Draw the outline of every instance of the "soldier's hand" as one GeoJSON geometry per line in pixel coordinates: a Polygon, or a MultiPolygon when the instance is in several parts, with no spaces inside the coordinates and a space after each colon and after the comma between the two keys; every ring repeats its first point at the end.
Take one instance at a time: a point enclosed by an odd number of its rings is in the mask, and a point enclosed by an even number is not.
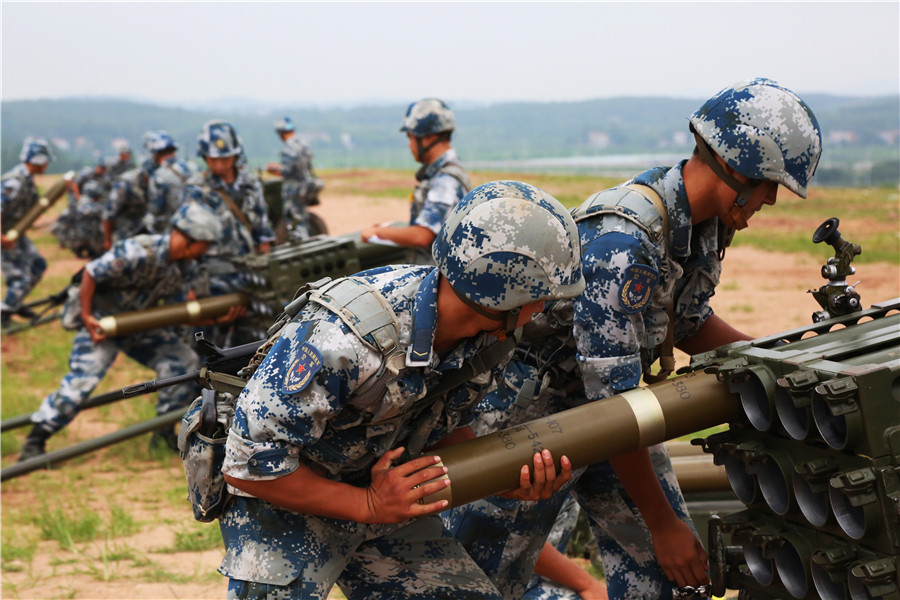
{"type": "Polygon", "coordinates": [[[672,523],[668,526],[651,530],[652,541],[657,558],[666,576],[680,587],[691,586],[696,587],[710,583],[707,573],[708,563],[708,557],[700,541],[689,526],[679,519],[672,519],[672,523]]]}
{"type": "Polygon", "coordinates": [[[90,335],[92,340],[95,344],[105,340],[106,336],[103,332],[97,319],[91,315],[82,315],[82,320],[90,335]]]}
{"type": "Polygon", "coordinates": [[[387,451],[371,468],[372,482],[366,491],[368,523],[399,523],[409,518],[437,512],[446,508],[448,502],[444,500],[427,504],[418,504],[420,499],[444,489],[451,484],[449,479],[438,479],[447,473],[446,467],[436,465],[440,459],[436,456],[420,457],[394,467],[390,463],[402,455],[403,447],[387,451]]]}
{"type": "Polygon", "coordinates": [[[535,476],[531,477],[528,465],[524,465],[520,471],[519,488],[499,494],[503,498],[519,500],[535,500],[548,499],[570,479],[572,470],[570,461],[566,456],[562,456],[560,460],[561,472],[557,475],[551,452],[545,448],[541,453],[534,453],[533,458],[534,467],[533,472],[535,476]]]}

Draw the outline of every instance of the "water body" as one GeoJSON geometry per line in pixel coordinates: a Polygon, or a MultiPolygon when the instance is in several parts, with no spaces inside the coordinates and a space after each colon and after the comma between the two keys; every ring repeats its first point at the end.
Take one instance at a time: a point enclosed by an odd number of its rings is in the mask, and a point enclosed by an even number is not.
{"type": "Polygon", "coordinates": [[[483,161],[466,161],[466,166],[475,170],[548,171],[590,172],[616,174],[631,174],[656,166],[670,166],[689,156],[689,152],[682,153],[652,153],[594,156],[550,157],[524,159],[495,160],[483,161]]]}

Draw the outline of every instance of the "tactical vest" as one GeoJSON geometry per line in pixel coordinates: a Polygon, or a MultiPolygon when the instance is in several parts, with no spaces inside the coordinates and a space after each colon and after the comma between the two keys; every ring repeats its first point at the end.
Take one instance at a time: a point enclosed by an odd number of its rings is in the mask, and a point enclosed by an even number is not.
{"type": "MultiPolygon", "coordinates": [[[[434,184],[434,180],[440,175],[444,174],[455,178],[463,188],[464,194],[469,192],[472,187],[468,175],[460,163],[456,161],[448,161],[430,178],[420,181],[413,193],[412,200],[410,225],[423,210],[428,193],[434,184]]],[[[422,249],[411,249],[407,254],[407,261],[411,264],[435,265],[431,252],[431,247],[422,249]]]]}
{"type": "MultiPolygon", "coordinates": [[[[442,394],[491,369],[515,347],[517,337],[511,336],[480,351],[456,370],[444,372],[439,382],[432,387],[425,396],[416,400],[413,411],[398,406],[388,410],[378,410],[379,402],[389,386],[396,385],[405,371],[417,367],[406,367],[406,352],[401,348],[399,322],[384,296],[365,281],[351,277],[331,281],[327,278],[304,286],[268,332],[269,337],[239,376],[250,378],[286,327],[309,301],[319,304],[335,314],[366,346],[381,354],[382,362],[377,372],[359,386],[331,425],[338,428],[359,426],[364,419],[373,432],[372,439],[404,420],[410,423],[408,428],[393,427],[394,437],[380,437],[381,451],[389,450],[400,433],[412,431],[405,445],[407,456],[416,456],[422,451],[443,407],[442,394]]],[[[178,442],[185,468],[190,499],[196,520],[211,521],[220,516],[228,505],[230,496],[221,473],[225,456],[224,447],[233,417],[236,394],[204,390],[183,416],[178,442]]],[[[368,456],[355,470],[351,464],[346,472],[360,471],[371,468],[372,457],[368,456]]]]}

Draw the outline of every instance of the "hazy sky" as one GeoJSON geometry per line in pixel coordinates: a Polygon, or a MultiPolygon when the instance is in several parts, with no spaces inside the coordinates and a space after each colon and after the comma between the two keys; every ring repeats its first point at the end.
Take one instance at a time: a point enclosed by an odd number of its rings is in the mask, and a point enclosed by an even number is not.
{"type": "Polygon", "coordinates": [[[374,100],[403,101],[434,95],[450,101],[562,101],[626,95],[708,97],[729,83],[757,75],[770,77],[802,94],[818,92],[846,95],[897,94],[900,90],[900,4],[896,2],[638,2],[520,3],[418,2],[236,3],[214,2],[0,2],[2,25],[2,100],[91,95],[118,96],[187,103],[237,97],[279,104],[361,103],[374,100]]]}

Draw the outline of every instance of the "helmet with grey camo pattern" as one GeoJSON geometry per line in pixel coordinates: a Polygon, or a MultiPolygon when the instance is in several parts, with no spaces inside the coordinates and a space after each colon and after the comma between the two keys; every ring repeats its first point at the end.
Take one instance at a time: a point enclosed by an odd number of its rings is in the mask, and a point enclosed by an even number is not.
{"type": "Polygon", "coordinates": [[[170,134],[164,130],[157,130],[150,133],[148,137],[145,141],[145,146],[147,150],[153,154],[171,149],[177,150],[178,146],[170,134]]]}
{"type": "Polygon", "coordinates": [[[24,142],[19,158],[21,162],[38,166],[48,165],[53,158],[49,143],[45,139],[28,137],[24,142]]]}
{"type": "Polygon", "coordinates": [[[434,98],[426,98],[410,104],[402,120],[400,131],[411,134],[418,138],[445,132],[452,132],[455,128],[454,112],[441,100],[434,98]]]}
{"type": "MultiPolygon", "coordinates": [[[[765,78],[755,78],[723,89],[706,103],[690,117],[690,124],[705,162],[716,170],[710,162],[717,162],[703,153],[708,150],[720,157],[734,170],[757,183],[762,180],[781,184],[802,197],[807,198],[807,187],[815,171],[821,154],[822,144],[819,124],[811,109],[793,92],[773,81],[765,78]]],[[[740,198],[748,199],[752,190],[740,190],[741,184],[725,173],[738,187],[717,172],[721,178],[740,194],[738,202],[741,206],[740,198]]]]}
{"type": "Polygon", "coordinates": [[[198,137],[198,156],[204,157],[221,158],[232,156],[240,156],[242,152],[242,144],[240,138],[231,124],[221,120],[211,120],[204,125],[198,137]]]}
{"type": "Polygon", "coordinates": [[[295,126],[290,118],[291,117],[285,117],[275,122],[275,129],[276,133],[281,134],[295,131],[295,126]]]}
{"type": "Polygon", "coordinates": [[[210,207],[205,204],[193,201],[182,204],[171,219],[172,226],[194,240],[204,242],[213,242],[222,237],[222,226],[219,220],[210,207]]]}
{"type": "Polygon", "coordinates": [[[479,186],[468,193],[449,214],[433,245],[432,251],[438,268],[460,298],[475,310],[491,318],[497,317],[478,309],[513,311],[534,301],[574,297],[584,291],[585,283],[582,276],[580,242],[576,224],[567,210],[551,195],[532,185],[515,181],[495,181],[479,186]]]}

